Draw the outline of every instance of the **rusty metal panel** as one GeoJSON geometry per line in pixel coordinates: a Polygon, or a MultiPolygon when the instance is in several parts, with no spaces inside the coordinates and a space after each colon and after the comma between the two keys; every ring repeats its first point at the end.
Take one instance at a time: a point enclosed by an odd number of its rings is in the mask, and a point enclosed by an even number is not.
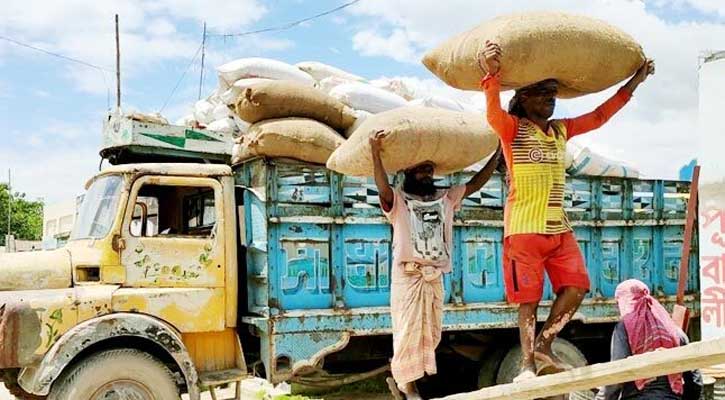
{"type": "Polygon", "coordinates": [[[0,306],[2,310],[0,321],[0,368],[27,366],[37,362],[53,345],[63,334],[76,325],[78,314],[74,289],[63,289],[33,290],[8,292],[0,292],[0,306]]]}

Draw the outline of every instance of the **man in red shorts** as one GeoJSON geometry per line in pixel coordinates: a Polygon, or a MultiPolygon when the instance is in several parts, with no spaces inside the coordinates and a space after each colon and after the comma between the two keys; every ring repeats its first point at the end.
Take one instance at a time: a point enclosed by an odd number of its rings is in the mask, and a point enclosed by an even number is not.
{"type": "Polygon", "coordinates": [[[523,354],[521,370],[515,381],[531,378],[545,369],[553,373],[570,368],[553,353],[551,346],[557,335],[577,310],[590,286],[587,269],[563,207],[565,183],[565,158],[566,142],[575,136],[599,128],[627,103],[635,89],[654,71],[654,63],[649,59],[616,94],[592,112],[573,119],[549,120],[553,114],[558,85],[556,80],[550,79],[517,90],[509,105],[509,111],[505,113],[500,104],[500,86],[499,77],[501,49],[499,45],[488,42],[479,59],[479,66],[487,73],[481,83],[487,99],[487,121],[500,137],[509,174],[509,191],[504,214],[504,272],[506,295],[509,302],[519,304],[519,318],[520,338],[523,354]],[[535,335],[536,311],[543,292],[545,270],[557,296],[552,306],[550,314],[539,335],[535,335]]]}

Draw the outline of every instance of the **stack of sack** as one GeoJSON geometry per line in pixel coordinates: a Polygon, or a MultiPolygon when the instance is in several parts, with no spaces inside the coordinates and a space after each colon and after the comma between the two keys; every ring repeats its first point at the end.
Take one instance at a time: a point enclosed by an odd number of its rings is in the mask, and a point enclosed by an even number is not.
{"type": "Polygon", "coordinates": [[[254,157],[289,158],[328,166],[338,172],[355,175],[373,175],[368,138],[373,131],[384,130],[389,133],[383,153],[383,160],[389,172],[395,172],[425,161],[432,161],[439,165],[439,173],[455,172],[491,154],[496,146],[496,138],[474,106],[426,92],[400,78],[384,78],[371,81],[335,67],[312,61],[291,65],[280,61],[260,58],[246,58],[233,61],[218,67],[219,86],[209,97],[196,103],[192,113],[176,123],[232,133],[237,137],[232,156],[234,164],[254,157]]]}

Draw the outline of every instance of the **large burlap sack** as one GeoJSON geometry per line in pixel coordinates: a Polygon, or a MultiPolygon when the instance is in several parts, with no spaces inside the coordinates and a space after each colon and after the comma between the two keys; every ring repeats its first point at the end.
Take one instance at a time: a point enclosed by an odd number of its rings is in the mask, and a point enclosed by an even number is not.
{"type": "Polygon", "coordinates": [[[258,83],[270,81],[270,79],[264,78],[244,78],[237,81],[226,90],[220,94],[220,100],[225,104],[230,105],[234,105],[238,100],[243,91],[247,88],[253,85],[258,83]]]}
{"type": "Polygon", "coordinates": [[[224,118],[216,120],[207,125],[206,129],[213,131],[225,133],[232,134],[238,133],[239,131],[233,119],[229,117],[224,117],[224,118]]]}
{"type": "Polygon", "coordinates": [[[133,112],[125,113],[124,116],[133,120],[146,123],[151,123],[163,125],[168,125],[169,121],[159,113],[149,113],[133,112]]]}
{"type": "Polygon", "coordinates": [[[433,161],[436,165],[436,174],[444,175],[461,170],[487,156],[497,148],[498,138],[488,126],[481,115],[470,113],[462,113],[439,109],[418,107],[405,107],[369,116],[355,131],[345,143],[332,153],[327,163],[328,168],[347,175],[364,176],[373,176],[373,164],[368,138],[378,130],[385,130],[388,134],[383,143],[382,159],[387,172],[392,173],[406,169],[426,161],[433,161]]]}
{"type": "Polygon", "coordinates": [[[342,84],[351,83],[356,82],[350,80],[334,76],[330,76],[332,77],[325,78],[319,81],[314,86],[319,89],[328,94],[336,87],[342,84]]]}
{"type": "Polygon", "coordinates": [[[318,164],[325,164],[331,153],[344,142],[343,138],[331,128],[315,120],[303,118],[284,118],[261,121],[251,126],[247,134],[239,138],[237,144],[233,150],[233,163],[238,163],[247,159],[259,156],[270,157],[290,158],[318,164]]]}
{"type": "Polygon", "coordinates": [[[360,110],[353,110],[356,117],[355,121],[350,127],[345,130],[344,134],[345,138],[349,138],[354,132],[367,118],[373,114],[366,111],[360,110]]]}
{"type": "Polygon", "coordinates": [[[381,78],[370,81],[371,85],[396,94],[401,97],[407,100],[412,100],[424,94],[422,93],[418,93],[419,91],[411,78],[405,78],[398,77],[394,78],[381,78]]]}
{"type": "Polygon", "coordinates": [[[206,124],[211,123],[214,119],[212,114],[215,107],[216,106],[205,99],[203,99],[196,102],[194,106],[193,115],[196,121],[202,124],[206,124]]]}
{"type": "Polygon", "coordinates": [[[333,97],[356,110],[363,110],[372,113],[379,113],[407,105],[407,100],[391,92],[385,90],[365,83],[352,82],[350,83],[344,83],[336,86],[328,93],[333,97]]]}
{"type": "Polygon", "coordinates": [[[297,83],[293,81],[280,81],[261,82],[247,88],[237,102],[235,108],[236,114],[245,121],[252,123],[268,119],[292,117],[310,118],[324,123],[336,129],[343,131],[352,125],[356,118],[352,109],[334,98],[318,89],[297,83]]]}
{"type": "Polygon", "coordinates": [[[602,176],[613,177],[638,178],[640,174],[639,170],[620,161],[617,161],[592,151],[587,147],[581,147],[572,143],[567,143],[567,174],[574,176],[602,176]]]}
{"type": "Polygon", "coordinates": [[[181,126],[192,127],[195,125],[196,121],[193,115],[194,114],[188,114],[181,117],[174,122],[174,125],[181,126]]]}
{"type": "Polygon", "coordinates": [[[463,103],[456,100],[440,96],[427,96],[427,97],[416,99],[409,101],[408,105],[413,106],[429,107],[461,112],[481,112],[476,107],[470,104],[463,103]]]}
{"type": "Polygon", "coordinates": [[[323,63],[312,61],[308,61],[295,64],[296,67],[312,76],[315,80],[319,81],[331,77],[336,77],[352,81],[364,81],[365,79],[359,76],[329,65],[323,63]]]}
{"type": "Polygon", "coordinates": [[[218,75],[220,80],[226,83],[227,87],[242,78],[263,78],[283,80],[291,80],[312,86],[316,82],[310,75],[293,66],[283,62],[275,60],[263,58],[243,58],[222,65],[217,68],[218,75]]]}
{"type": "Polygon", "coordinates": [[[235,115],[232,115],[232,118],[240,134],[244,134],[248,133],[251,124],[247,122],[242,120],[242,119],[235,115]]]}
{"type": "Polygon", "coordinates": [[[232,114],[232,112],[226,104],[220,103],[220,104],[216,105],[213,110],[211,115],[213,119],[214,120],[218,120],[230,117],[232,114]]]}
{"type": "Polygon", "coordinates": [[[426,54],[422,61],[428,69],[449,85],[460,89],[477,90],[483,74],[478,65],[477,59],[479,51],[484,48],[486,40],[497,42],[502,48],[501,69],[502,89],[515,89],[553,77],[560,82],[559,97],[570,98],[601,91],[631,76],[645,62],[642,49],[633,38],[621,30],[602,21],[588,17],[554,12],[532,12],[502,16],[488,21],[471,30],[454,37],[426,54]]]}

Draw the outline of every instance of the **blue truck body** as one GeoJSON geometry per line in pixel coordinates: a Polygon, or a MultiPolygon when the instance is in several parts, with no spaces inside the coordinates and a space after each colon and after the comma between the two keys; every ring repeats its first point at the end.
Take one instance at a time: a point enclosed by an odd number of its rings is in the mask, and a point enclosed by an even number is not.
{"type": "MultiPolygon", "coordinates": [[[[389,307],[391,267],[391,227],[380,211],[376,187],[372,179],[339,175],[323,167],[292,161],[257,159],[235,166],[235,180],[242,198],[238,199],[241,243],[246,249],[246,313],[242,320],[251,326],[260,341],[259,356],[270,379],[277,381],[288,379],[320,364],[326,356],[344,349],[353,338],[391,334],[389,307]]],[[[574,319],[583,324],[610,323],[618,319],[613,297],[617,283],[632,277],[643,281],[670,307],[677,289],[690,182],[594,177],[567,177],[565,206],[590,272],[592,288],[574,319]]],[[[502,271],[503,209],[507,191],[504,176],[496,173],[483,189],[466,199],[454,222],[452,273],[445,275],[444,332],[490,332],[516,327],[517,309],[505,301],[502,271]]],[[[698,274],[690,272],[686,300],[697,316],[698,274]]],[[[465,183],[474,172],[462,172],[439,179],[437,185],[444,186],[465,183]]],[[[548,313],[553,295],[548,281],[538,317],[543,320],[548,313]]],[[[693,246],[690,256],[690,271],[698,270],[697,247],[693,246]]]]}

